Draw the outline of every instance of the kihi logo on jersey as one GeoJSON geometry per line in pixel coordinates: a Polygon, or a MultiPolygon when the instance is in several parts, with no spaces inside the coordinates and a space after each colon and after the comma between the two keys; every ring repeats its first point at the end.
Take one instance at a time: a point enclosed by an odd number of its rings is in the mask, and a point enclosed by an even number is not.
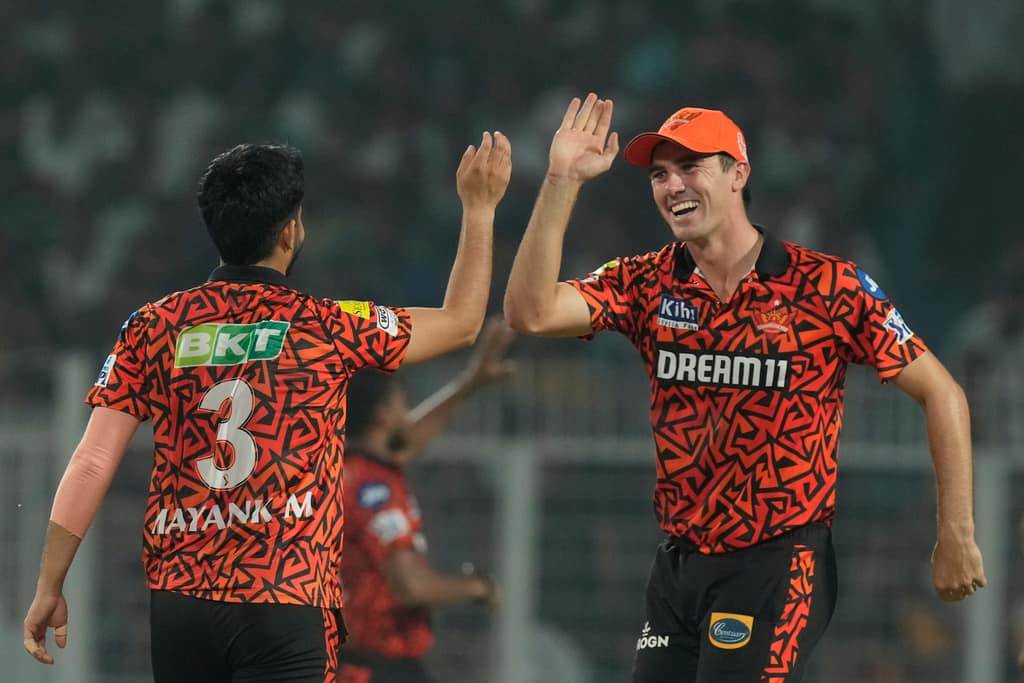
{"type": "Polygon", "coordinates": [[[370,319],[371,313],[370,303],[367,301],[345,300],[340,300],[336,302],[344,312],[351,314],[363,319],[370,319]]]}
{"type": "Polygon", "coordinates": [[[683,299],[667,296],[662,296],[660,302],[657,322],[661,326],[678,329],[684,329],[694,331],[698,330],[699,314],[697,308],[683,299]]]}
{"type": "Polygon", "coordinates": [[[387,503],[391,498],[391,490],[385,482],[370,482],[362,486],[359,490],[357,496],[360,506],[366,509],[373,510],[381,507],[387,503]]]}
{"type": "Polygon", "coordinates": [[[658,349],[656,377],[665,384],[680,384],[688,386],[708,386],[788,390],[789,383],[790,357],[786,355],[751,355],[722,352],[695,352],[681,349],[680,345],[665,345],[658,349]]]}
{"type": "Polygon", "coordinates": [[[716,647],[722,649],[740,649],[749,643],[752,633],[754,617],[748,615],[719,612],[712,612],[709,627],[709,641],[716,647]]]}
{"type": "Polygon", "coordinates": [[[889,330],[895,334],[897,343],[901,345],[910,339],[914,334],[897,310],[894,307],[884,322],[884,326],[889,330]]]}
{"type": "Polygon", "coordinates": [[[856,271],[858,278],[866,291],[875,298],[880,299],[884,299],[888,298],[886,294],[881,288],[864,270],[857,268],[856,271]]]}
{"type": "Polygon", "coordinates": [[[270,360],[278,356],[281,352],[290,323],[270,320],[252,324],[204,324],[188,328],[179,333],[176,344],[174,367],[229,366],[246,362],[270,360]]]}
{"type": "Polygon", "coordinates": [[[377,324],[380,329],[391,336],[395,336],[398,331],[398,319],[396,314],[389,308],[381,306],[375,306],[377,317],[377,324]]]}
{"type": "Polygon", "coordinates": [[[106,359],[94,384],[96,386],[107,387],[111,372],[116,362],[117,356],[116,354],[111,354],[106,359]]]}

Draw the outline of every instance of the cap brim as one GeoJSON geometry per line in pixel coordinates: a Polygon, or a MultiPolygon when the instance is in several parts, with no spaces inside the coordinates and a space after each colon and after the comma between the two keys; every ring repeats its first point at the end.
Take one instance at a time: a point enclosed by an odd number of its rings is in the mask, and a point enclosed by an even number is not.
{"type": "Polygon", "coordinates": [[[644,133],[636,136],[627,144],[624,150],[624,157],[627,162],[633,165],[645,168],[650,167],[654,149],[663,142],[671,142],[692,151],[702,154],[715,153],[708,150],[698,149],[674,138],[657,133],[644,133]]]}

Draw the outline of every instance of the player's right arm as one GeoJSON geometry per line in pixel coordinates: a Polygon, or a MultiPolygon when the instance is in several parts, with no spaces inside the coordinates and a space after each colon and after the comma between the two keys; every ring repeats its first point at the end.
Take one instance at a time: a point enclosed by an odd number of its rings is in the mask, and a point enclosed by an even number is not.
{"type": "Polygon", "coordinates": [[[461,233],[443,304],[440,308],[409,308],[412,332],[403,364],[414,364],[472,344],[479,333],[483,323],[488,302],[492,268],[493,232],[496,209],[507,188],[511,173],[511,146],[507,137],[497,131],[493,136],[485,132],[478,150],[471,145],[466,149],[457,172],[457,187],[463,210],[461,233]]]}
{"type": "Polygon", "coordinates": [[[488,577],[476,574],[462,575],[449,575],[439,573],[429,566],[424,556],[412,549],[404,548],[393,551],[384,561],[383,572],[388,585],[403,606],[410,607],[430,607],[470,601],[478,601],[493,607],[499,604],[499,594],[495,583],[488,577]]]}
{"type": "Polygon", "coordinates": [[[583,101],[573,98],[553,139],[549,155],[549,166],[527,228],[513,263],[504,299],[504,314],[513,329],[533,335],[556,336],[579,336],[592,333],[591,312],[583,296],[571,285],[558,281],[564,238],[573,207],[583,183],[609,170],[618,150],[617,132],[609,134],[613,106],[611,100],[600,100],[592,92],[583,101]]]}
{"type": "Polygon", "coordinates": [[[117,469],[140,422],[130,414],[98,406],[93,411],[81,441],[72,455],[55,496],[41,561],[35,596],[24,620],[23,644],[26,650],[41,663],[53,664],[54,658],[46,649],[46,631],[53,627],[57,647],[64,648],[67,641],[68,610],[63,594],[63,585],[80,543],[95,517],[117,469]]]}

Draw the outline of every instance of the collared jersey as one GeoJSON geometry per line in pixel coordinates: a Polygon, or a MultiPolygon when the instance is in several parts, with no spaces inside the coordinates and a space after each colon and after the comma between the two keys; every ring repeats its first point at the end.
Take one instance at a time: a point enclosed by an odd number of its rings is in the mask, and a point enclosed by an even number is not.
{"type": "Polygon", "coordinates": [[[420,511],[403,471],[398,467],[374,458],[352,453],[347,457],[344,471],[346,522],[346,544],[342,575],[346,607],[346,623],[349,630],[346,648],[358,653],[388,657],[421,657],[428,651],[433,640],[429,609],[422,607],[403,607],[388,584],[382,568],[389,555],[401,548],[425,554],[426,548],[420,511]]]}
{"type": "Polygon", "coordinates": [[[143,559],[149,587],[220,601],[286,603],[336,608],[342,606],[339,574],[344,520],[341,483],[347,383],[351,374],[364,368],[397,369],[406,352],[411,331],[408,312],[369,303],[320,299],[292,290],[278,272],[260,267],[222,266],[202,285],[143,306],[129,318],[85,402],[113,409],[153,422],[154,458],[143,532],[143,559]]]}
{"type": "Polygon", "coordinates": [[[722,303],[698,272],[684,243],[673,243],[654,253],[611,261],[586,278],[570,281],[590,306],[593,331],[614,330],[628,337],[642,355],[651,379],[651,419],[657,453],[657,478],[653,505],[663,531],[692,541],[703,553],[720,553],[746,547],[815,521],[832,522],[835,502],[837,443],[842,421],[845,373],[849,362],[872,365],[884,382],[926,351],[879,286],[853,263],[766,236],[754,270],[745,277],[727,303],[722,303]]]}

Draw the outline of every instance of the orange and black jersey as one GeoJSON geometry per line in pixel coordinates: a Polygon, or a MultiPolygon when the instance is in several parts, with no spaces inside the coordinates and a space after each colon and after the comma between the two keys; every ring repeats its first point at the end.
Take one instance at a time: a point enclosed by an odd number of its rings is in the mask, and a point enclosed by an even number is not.
{"type": "Polygon", "coordinates": [[[746,547],[816,521],[831,522],[835,503],[837,443],[842,420],[845,372],[849,362],[872,365],[885,382],[926,350],[876,283],[854,263],[765,236],[763,247],[755,266],[727,302],[721,302],[699,272],[684,243],[674,243],[650,254],[611,261],[586,278],[570,281],[589,304],[593,331],[614,330],[627,336],[643,356],[651,379],[651,418],[657,454],[657,481],[654,496],[654,509],[664,532],[689,539],[704,553],[719,553],[746,547]]]}
{"type": "Polygon", "coordinates": [[[346,607],[346,621],[349,631],[346,648],[360,654],[396,658],[422,657],[428,651],[433,641],[430,612],[426,607],[403,607],[386,580],[383,570],[384,563],[390,554],[402,548],[425,554],[426,546],[419,508],[402,469],[380,459],[353,451],[347,455],[344,474],[346,521],[346,544],[342,573],[346,607]]]}
{"type": "Polygon", "coordinates": [[[149,587],[213,600],[302,604],[333,608],[341,607],[339,575],[344,520],[341,483],[347,383],[351,374],[363,368],[396,369],[406,354],[411,331],[408,312],[362,302],[318,299],[290,288],[280,272],[260,267],[220,266],[205,284],[144,306],[129,318],[86,401],[91,405],[110,408],[153,421],[154,461],[145,516],[143,556],[149,587]]]}

